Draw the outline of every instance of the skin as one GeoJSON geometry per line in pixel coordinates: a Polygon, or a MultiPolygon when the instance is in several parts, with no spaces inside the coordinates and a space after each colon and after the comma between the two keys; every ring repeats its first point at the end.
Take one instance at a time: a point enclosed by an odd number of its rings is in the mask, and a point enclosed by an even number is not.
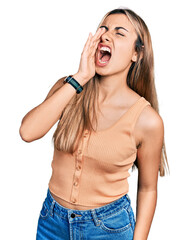
{"type": "MultiPolygon", "coordinates": [[[[100,80],[99,99],[100,108],[103,114],[99,115],[99,122],[98,129],[102,130],[110,126],[141,97],[126,85],[126,80],[129,69],[133,61],[137,60],[137,54],[134,49],[134,44],[137,36],[134,28],[128,19],[124,14],[114,14],[107,17],[104,21],[101,26],[107,26],[98,29],[94,36],[90,33],[81,55],[80,65],[77,73],[73,76],[82,86],[93,77],[97,73],[101,76],[100,80]],[[112,56],[110,61],[107,66],[103,67],[96,66],[97,47],[100,42],[111,47],[112,51],[112,56]],[[122,30],[124,29],[115,30],[115,27],[123,27],[129,31],[122,30]],[[103,115],[108,117],[103,117],[103,115]]],[[[150,106],[146,106],[140,115],[137,121],[134,132],[135,143],[138,149],[137,153],[138,161],[138,179],[137,200],[136,223],[133,240],[146,240],[148,236],[155,211],[157,199],[157,190],[158,174],[164,135],[164,128],[163,121],[159,114],[150,106]]]]}
{"type": "Polygon", "coordinates": [[[106,31],[101,37],[101,42],[111,47],[112,51],[112,56],[108,65],[104,67],[100,67],[96,66],[96,71],[101,77],[101,85],[100,90],[103,100],[107,102],[111,99],[113,101],[122,93],[130,93],[130,89],[125,83],[128,72],[131,65],[134,60],[135,62],[137,58],[137,54],[134,49],[134,43],[137,38],[137,35],[134,28],[126,16],[122,14],[114,14],[107,17],[101,25],[104,29],[106,26],[106,31]],[[115,30],[115,28],[121,26],[128,30],[128,32],[123,29],[115,30]]]}
{"type": "MultiPolygon", "coordinates": [[[[86,84],[97,72],[101,76],[100,85],[99,105],[103,114],[99,114],[98,119],[98,129],[102,130],[111,126],[141,97],[126,85],[126,78],[132,61],[136,61],[137,54],[134,50],[134,45],[136,38],[136,34],[132,25],[124,14],[114,14],[106,18],[101,26],[107,26],[98,29],[94,36],[90,33],[82,52],[78,72],[72,76],[82,85],[86,84]],[[112,51],[112,56],[110,61],[106,67],[100,67],[96,65],[97,47],[100,42],[111,47],[112,51]],[[129,31],[120,29],[116,32],[114,27],[123,27],[129,31]]],[[[138,149],[137,153],[138,173],[137,205],[136,216],[136,223],[133,240],[146,240],[148,236],[156,206],[157,197],[158,168],[160,163],[164,134],[164,127],[163,122],[159,114],[150,106],[146,106],[140,115],[135,126],[134,133],[135,142],[138,149]]],[[[64,99],[70,100],[75,92],[72,86],[68,84],[66,90],[62,86],[62,79],[60,79],[53,87],[48,94],[45,101],[27,114],[26,120],[28,127],[36,122],[37,132],[41,131],[41,124],[37,125],[36,119],[40,119],[44,126],[44,120],[48,114],[50,123],[45,122],[46,127],[42,131],[41,135],[33,136],[31,139],[26,137],[27,141],[32,141],[41,137],[49,130],[60,117],[63,106],[59,104],[62,100],[62,92],[64,92],[64,99]]],[[[54,199],[61,204],[66,207],[63,202],[54,195],[54,199]]],[[[25,135],[31,135],[31,131],[30,133],[25,135]]]]}

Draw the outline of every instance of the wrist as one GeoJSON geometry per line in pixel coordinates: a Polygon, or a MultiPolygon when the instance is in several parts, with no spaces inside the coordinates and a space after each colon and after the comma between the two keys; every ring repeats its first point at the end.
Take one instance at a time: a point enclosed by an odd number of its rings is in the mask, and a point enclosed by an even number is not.
{"type": "Polygon", "coordinates": [[[72,76],[77,82],[78,80],[78,83],[82,86],[86,83],[88,79],[87,79],[79,73],[78,72],[72,76]]]}

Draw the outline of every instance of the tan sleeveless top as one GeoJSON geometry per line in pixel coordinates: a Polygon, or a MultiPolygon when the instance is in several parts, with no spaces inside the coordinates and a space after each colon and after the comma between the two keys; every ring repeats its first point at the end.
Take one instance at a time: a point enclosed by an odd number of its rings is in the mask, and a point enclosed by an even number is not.
{"type": "Polygon", "coordinates": [[[128,171],[132,166],[137,156],[137,149],[133,134],[134,128],[137,120],[142,110],[148,105],[152,105],[143,97],[141,97],[131,106],[127,112],[123,114],[121,118],[109,128],[101,131],[94,132],[93,131],[89,139],[88,129],[84,132],[77,148],[73,155],[65,152],[59,151],[55,148],[51,167],[52,165],[52,175],[49,182],[49,188],[51,192],[61,199],[65,203],[63,206],[74,209],[87,209],[96,208],[111,203],[129,192],[129,187],[127,179],[130,175],[128,171]]]}

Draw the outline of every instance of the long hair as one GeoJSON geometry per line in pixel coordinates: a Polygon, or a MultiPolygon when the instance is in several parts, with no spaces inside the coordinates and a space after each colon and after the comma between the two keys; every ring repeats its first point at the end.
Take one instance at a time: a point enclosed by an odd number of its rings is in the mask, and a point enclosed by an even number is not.
{"type": "MultiPolygon", "coordinates": [[[[83,87],[83,91],[79,94],[75,94],[66,106],[63,111],[57,127],[53,135],[54,147],[58,150],[67,152],[73,154],[78,144],[78,140],[81,138],[83,131],[87,129],[91,135],[91,131],[95,131],[92,124],[93,120],[96,126],[97,120],[97,108],[99,108],[97,99],[99,95],[99,77],[97,73],[95,76],[88,81],[83,87]],[[91,118],[90,114],[92,114],[92,121],[91,118]]],[[[135,49],[138,53],[138,57],[137,61],[132,63],[129,70],[126,81],[127,84],[130,88],[150,102],[155,111],[159,113],[159,108],[154,79],[154,61],[151,37],[148,29],[144,21],[136,13],[129,9],[125,8],[119,8],[108,12],[101,21],[98,27],[99,27],[106,17],[112,14],[125,14],[133,25],[138,36],[135,43],[135,49]]],[[[160,176],[165,176],[166,164],[168,169],[169,169],[165,145],[165,141],[163,139],[163,143],[161,155],[161,161],[159,167],[160,176]]],[[[138,168],[137,157],[132,167],[132,171],[136,168],[138,168]]]]}

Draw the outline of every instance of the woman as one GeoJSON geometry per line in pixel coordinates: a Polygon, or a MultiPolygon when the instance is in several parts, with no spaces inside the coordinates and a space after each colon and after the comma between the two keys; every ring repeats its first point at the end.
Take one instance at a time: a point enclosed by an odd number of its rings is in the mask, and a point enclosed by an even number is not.
{"type": "Polygon", "coordinates": [[[165,165],[167,161],[164,140],[164,130],[163,121],[159,114],[157,97],[154,83],[153,60],[153,53],[150,35],[147,27],[143,20],[135,13],[128,9],[116,9],[107,13],[100,23],[97,31],[94,36],[90,33],[81,55],[80,65],[77,74],[58,80],[51,89],[46,98],[40,105],[33,109],[23,118],[20,130],[20,135],[24,141],[31,142],[44,136],[59,119],[58,126],[53,136],[54,140],[54,154],[52,164],[52,173],[46,198],[43,203],[39,218],[37,232],[37,239],[117,239],[131,240],[147,239],[156,206],[158,173],[160,170],[160,176],[165,176],[165,165]],[[129,188],[127,180],[129,174],[128,169],[138,167],[138,183],[136,221],[131,205],[131,201],[128,195],[129,188]]]}

